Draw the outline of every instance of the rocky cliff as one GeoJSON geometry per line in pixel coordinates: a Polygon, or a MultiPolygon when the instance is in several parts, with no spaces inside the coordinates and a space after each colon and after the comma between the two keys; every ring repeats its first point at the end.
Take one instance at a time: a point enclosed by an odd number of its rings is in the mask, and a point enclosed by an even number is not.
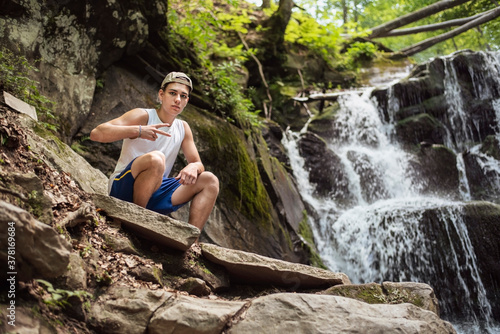
{"type": "MultiPolygon", "coordinates": [[[[228,122],[222,109],[216,107],[204,85],[208,85],[196,55],[186,47],[178,48],[183,40],[173,41],[163,33],[168,27],[166,20],[167,1],[144,2],[140,1],[126,2],[117,1],[87,5],[65,2],[30,1],[26,2],[6,1],[2,7],[0,37],[2,44],[24,55],[30,60],[38,60],[39,71],[32,74],[40,82],[41,92],[56,102],[53,112],[58,116],[59,136],[64,142],[80,148],[80,152],[88,161],[107,175],[111,173],[118,155],[121,142],[106,145],[93,143],[86,140],[93,127],[136,107],[154,107],[159,84],[167,72],[174,70],[183,70],[192,76],[195,86],[189,105],[181,117],[191,124],[201,157],[207,169],[215,173],[221,182],[220,194],[213,212],[200,238],[227,247],[254,252],[271,257],[304,263],[314,262],[314,246],[299,235],[299,226],[304,218],[304,208],[297,189],[282,163],[270,155],[266,142],[272,140],[273,133],[228,122]]],[[[187,212],[186,208],[175,217],[184,219],[187,212]]]]}

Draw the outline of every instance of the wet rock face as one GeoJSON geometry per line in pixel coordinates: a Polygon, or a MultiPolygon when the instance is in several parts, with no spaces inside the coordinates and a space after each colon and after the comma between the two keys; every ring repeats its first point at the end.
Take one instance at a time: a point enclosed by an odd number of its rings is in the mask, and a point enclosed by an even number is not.
{"type": "Polygon", "coordinates": [[[500,319],[500,288],[498,284],[500,281],[500,243],[497,241],[500,240],[500,221],[498,218],[500,215],[500,206],[485,202],[475,202],[466,206],[464,211],[465,215],[464,219],[468,229],[472,246],[477,256],[479,271],[483,273],[482,278],[485,290],[487,291],[487,297],[492,307],[493,318],[500,319]]]}
{"type": "Polygon", "coordinates": [[[324,196],[336,193],[347,193],[338,188],[343,184],[343,175],[340,174],[341,168],[339,168],[340,164],[340,158],[327,148],[325,141],[315,134],[308,132],[302,136],[299,142],[299,148],[301,156],[305,158],[305,168],[310,170],[309,181],[316,185],[316,191],[319,195],[324,196]]]}
{"type": "Polygon", "coordinates": [[[422,145],[412,166],[416,173],[415,178],[419,180],[422,193],[458,199],[459,179],[459,172],[457,168],[457,157],[453,152],[442,145],[438,145],[426,146],[422,145]]]}
{"type": "Polygon", "coordinates": [[[148,7],[142,4],[113,1],[100,1],[90,4],[83,2],[64,1],[47,4],[32,0],[19,3],[11,1],[3,2],[0,17],[0,42],[13,50],[20,49],[30,62],[41,58],[39,65],[40,72],[35,74],[38,81],[43,82],[41,93],[56,102],[54,113],[59,115],[65,136],[71,137],[77,132],[89,113],[96,85],[96,79],[103,70],[124,56],[136,54],[145,44],[149,35],[150,24],[157,29],[166,25],[165,12],[167,7],[160,1],[156,1],[148,7]]]}
{"type": "MultiPolygon", "coordinates": [[[[398,136],[403,144],[414,145],[424,140],[436,144],[443,144],[443,126],[456,129],[462,127],[468,132],[469,139],[478,142],[484,140],[487,136],[493,134],[495,130],[491,128],[491,120],[495,118],[495,112],[491,102],[500,97],[500,83],[497,78],[498,70],[492,61],[493,55],[479,52],[471,52],[465,51],[447,58],[439,58],[427,63],[415,67],[406,80],[402,80],[391,88],[377,90],[373,93],[380,106],[387,122],[391,116],[389,110],[396,110],[393,116],[398,125],[398,136]],[[449,113],[459,108],[465,112],[465,124],[449,113]],[[454,84],[458,95],[454,97],[450,96],[449,86],[454,84]],[[460,105],[450,105],[454,103],[460,103],[460,105]]],[[[455,138],[461,132],[449,134],[455,143],[462,138],[455,138]]]]}
{"type": "MultiPolygon", "coordinates": [[[[495,54],[463,51],[446,58],[439,58],[415,67],[408,77],[388,88],[375,89],[371,95],[377,103],[382,122],[393,127],[391,141],[396,143],[411,156],[409,176],[413,178],[416,189],[423,194],[432,194],[460,200],[463,187],[459,182],[462,175],[466,174],[472,199],[486,200],[498,203],[498,189],[497,172],[493,165],[497,164],[500,156],[495,124],[498,101],[500,94],[500,81],[497,74],[500,70],[495,54]],[[459,170],[458,164],[462,164],[465,171],[459,170]]],[[[312,136],[306,135],[301,141],[301,154],[306,161],[306,168],[310,170],[310,180],[316,184],[318,194],[323,195],[337,192],[343,172],[339,159],[322,144],[320,140],[313,140],[312,136]],[[334,175],[324,176],[330,171],[334,175]]],[[[364,155],[350,154],[349,158],[360,178],[364,199],[370,203],[384,197],[385,191],[382,185],[377,183],[378,178],[377,171],[366,167],[364,155]]],[[[336,112],[315,116],[308,129],[324,141],[329,142],[335,141],[339,135],[336,131],[336,112]]],[[[344,196],[350,192],[347,186],[340,186],[344,196]]]]}

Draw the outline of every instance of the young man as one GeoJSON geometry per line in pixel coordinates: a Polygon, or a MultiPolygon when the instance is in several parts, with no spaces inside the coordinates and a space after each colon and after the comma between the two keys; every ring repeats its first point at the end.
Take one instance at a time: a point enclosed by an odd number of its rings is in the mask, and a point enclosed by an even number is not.
{"type": "Polygon", "coordinates": [[[186,106],[193,88],[191,80],[186,74],[179,72],[170,72],[163,81],[158,94],[160,105],[159,110],[137,108],[129,111],[121,116],[100,125],[91,131],[90,139],[99,142],[111,142],[123,139],[121,154],[114,172],[110,177],[109,186],[110,196],[134,203],[146,208],[167,215],[191,200],[189,223],[202,230],[214,205],[219,189],[219,183],[216,176],[205,170],[194,142],[192,132],[187,122],[176,119],[186,106]],[[182,150],[188,163],[175,177],[168,177],[180,149],[182,150]]]}

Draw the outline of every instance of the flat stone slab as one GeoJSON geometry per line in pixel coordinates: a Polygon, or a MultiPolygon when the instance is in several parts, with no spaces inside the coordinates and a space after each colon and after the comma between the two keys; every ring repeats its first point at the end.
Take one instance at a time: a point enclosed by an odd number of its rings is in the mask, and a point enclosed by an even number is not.
{"type": "Polygon", "coordinates": [[[261,284],[273,284],[295,288],[318,288],[351,283],[348,277],[343,273],[336,273],[326,270],[306,265],[279,260],[247,252],[236,250],[232,250],[211,244],[201,243],[201,247],[203,256],[212,262],[224,266],[233,278],[248,283],[261,284]]]}
{"type": "Polygon", "coordinates": [[[138,233],[144,237],[160,244],[170,247],[182,250],[188,250],[200,235],[200,230],[194,226],[184,222],[176,220],[166,216],[141,207],[135,204],[124,201],[105,195],[97,194],[93,194],[92,198],[96,206],[106,212],[107,216],[117,219],[121,221],[123,226],[138,233]]]}
{"type": "Polygon", "coordinates": [[[38,120],[35,107],[21,100],[5,91],[3,93],[4,99],[6,104],[15,110],[21,113],[27,114],[35,120],[38,121],[38,120]]]}

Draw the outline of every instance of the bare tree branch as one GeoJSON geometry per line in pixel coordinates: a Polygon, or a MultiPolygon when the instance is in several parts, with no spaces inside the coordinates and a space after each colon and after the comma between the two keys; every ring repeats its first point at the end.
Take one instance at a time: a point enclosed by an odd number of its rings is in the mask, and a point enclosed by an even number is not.
{"type": "Polygon", "coordinates": [[[445,40],[449,39],[462,33],[470,29],[492,20],[499,16],[500,16],[500,7],[494,9],[487,14],[483,15],[476,19],[453,30],[443,34],[427,39],[416,44],[403,49],[398,52],[401,54],[407,56],[411,56],[424,50],[429,48],[434,45],[445,40]]]}
{"type": "Polygon", "coordinates": [[[387,33],[390,31],[434,14],[439,12],[462,4],[471,1],[469,0],[442,0],[433,4],[408,14],[402,16],[397,18],[396,19],[378,26],[372,29],[372,33],[368,38],[374,38],[387,33]]]}
{"type": "Polygon", "coordinates": [[[456,26],[460,26],[480,17],[487,14],[493,10],[493,9],[469,17],[451,20],[443,22],[421,26],[404,29],[399,29],[393,30],[383,34],[377,36],[374,38],[390,37],[407,35],[414,34],[422,32],[433,31],[437,30],[451,27],[456,26]]]}
{"type": "MultiPolygon", "coordinates": [[[[257,57],[251,52],[249,52],[250,56],[253,58],[256,63],[257,64],[262,81],[266,89],[266,91],[269,101],[270,105],[269,110],[265,104],[263,106],[266,118],[269,119],[271,118],[272,106],[272,97],[270,93],[269,86],[265,77],[262,64],[261,63],[257,57]]],[[[238,35],[242,43],[247,51],[251,50],[250,49],[243,36],[239,31],[238,35]]]]}

